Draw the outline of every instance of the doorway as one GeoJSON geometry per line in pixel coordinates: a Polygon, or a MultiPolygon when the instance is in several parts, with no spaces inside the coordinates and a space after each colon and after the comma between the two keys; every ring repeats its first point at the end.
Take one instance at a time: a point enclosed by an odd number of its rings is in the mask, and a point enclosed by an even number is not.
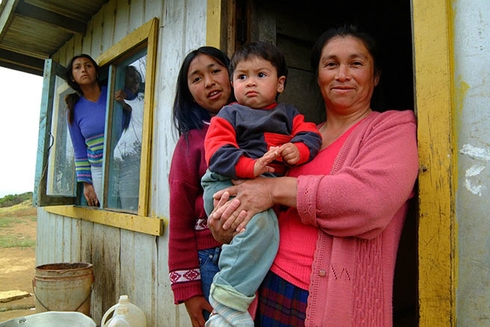
{"type": "MultiPolygon", "coordinates": [[[[387,0],[355,0],[347,2],[305,0],[301,1],[289,0],[236,0],[236,13],[235,48],[243,43],[256,40],[269,41],[277,45],[285,55],[289,70],[288,82],[285,92],[280,96],[279,101],[293,104],[304,114],[307,120],[318,122],[323,121],[325,112],[310,66],[310,51],[315,41],[325,30],[334,25],[346,22],[354,23],[364,26],[376,39],[380,47],[382,74],[379,86],[382,92],[382,107],[386,109],[413,110],[414,102],[412,51],[411,9],[410,0],[391,1],[387,0]]],[[[418,325],[417,274],[417,217],[416,198],[414,198],[404,227],[399,248],[393,292],[394,320],[394,327],[413,326],[418,325]]]]}

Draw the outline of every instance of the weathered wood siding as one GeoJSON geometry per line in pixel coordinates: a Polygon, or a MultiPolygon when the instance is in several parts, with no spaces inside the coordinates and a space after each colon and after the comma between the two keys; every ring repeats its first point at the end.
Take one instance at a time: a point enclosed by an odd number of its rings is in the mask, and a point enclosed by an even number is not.
{"type": "MultiPolygon", "coordinates": [[[[120,294],[128,294],[131,301],[141,307],[147,316],[148,326],[189,326],[190,322],[184,307],[174,305],[168,275],[167,255],[168,251],[168,230],[162,236],[156,237],[48,213],[44,209],[38,208],[38,239],[36,259],[36,265],[58,262],[91,262],[94,266],[95,280],[92,294],[91,313],[94,320],[99,324],[103,315],[118,299],[120,294]]],[[[169,197],[168,176],[171,158],[177,137],[171,121],[171,110],[175,89],[175,84],[180,64],[188,51],[206,43],[206,22],[207,2],[199,0],[111,0],[94,16],[88,26],[87,34],[83,37],[74,37],[52,58],[65,66],[74,54],[86,53],[96,58],[124,37],[154,17],[159,19],[158,51],[155,90],[154,128],[152,158],[150,216],[167,217],[169,213],[168,202],[169,197]]]]}

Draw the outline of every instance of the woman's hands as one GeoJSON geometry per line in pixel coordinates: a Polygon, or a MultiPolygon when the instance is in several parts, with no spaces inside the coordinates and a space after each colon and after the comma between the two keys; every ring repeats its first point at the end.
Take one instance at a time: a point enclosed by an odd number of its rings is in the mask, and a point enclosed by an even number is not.
{"type": "Polygon", "coordinates": [[[239,218],[236,210],[241,203],[238,199],[229,200],[230,196],[228,192],[220,193],[221,195],[218,200],[215,196],[215,201],[214,205],[215,209],[208,218],[208,226],[211,231],[214,238],[219,242],[223,244],[227,244],[231,242],[233,236],[237,234],[236,229],[239,223],[243,221],[246,215],[246,211],[243,211],[239,218]],[[226,229],[222,227],[224,222],[228,222],[226,229]],[[232,220],[228,221],[227,217],[231,217],[232,220]],[[237,215],[232,215],[235,211],[237,215]],[[231,223],[232,228],[228,227],[231,223]],[[226,210],[226,213],[223,215],[226,210]]]}
{"type": "Polygon", "coordinates": [[[86,183],[84,183],[84,195],[86,199],[89,206],[99,206],[99,201],[96,194],[95,190],[92,184],[86,183]]]}
{"type": "Polygon", "coordinates": [[[191,319],[192,327],[205,327],[205,320],[203,314],[203,310],[210,312],[212,312],[213,308],[206,299],[202,296],[194,296],[184,302],[187,311],[191,319]]]}
{"type": "Polygon", "coordinates": [[[215,209],[208,218],[208,225],[216,240],[222,243],[229,243],[234,235],[244,230],[248,222],[257,213],[270,208],[276,204],[280,204],[289,206],[296,207],[297,182],[296,178],[288,177],[269,178],[259,177],[254,179],[233,181],[235,185],[218,192],[214,195],[215,203],[215,209]],[[231,201],[230,196],[236,196],[231,201]]]}

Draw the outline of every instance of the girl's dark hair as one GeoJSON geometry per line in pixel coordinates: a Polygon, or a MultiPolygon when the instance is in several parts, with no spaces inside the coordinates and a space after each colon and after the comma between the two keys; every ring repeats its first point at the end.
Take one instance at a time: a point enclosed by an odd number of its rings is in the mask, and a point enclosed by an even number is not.
{"type": "MultiPolygon", "coordinates": [[[[322,51],[326,44],[335,37],[344,37],[351,36],[358,39],[363,42],[363,43],[373,59],[374,69],[374,74],[381,76],[382,71],[381,64],[381,58],[378,45],[375,39],[362,27],[356,24],[342,24],[331,28],[324,32],[319,38],[314,45],[311,54],[311,68],[313,69],[315,81],[318,76],[318,72],[322,51]]],[[[380,83],[378,85],[374,90],[371,102],[371,106],[373,110],[381,111],[383,106],[382,93],[380,83]]]]}
{"type": "Polygon", "coordinates": [[[261,58],[269,62],[276,68],[278,77],[285,76],[287,81],[288,72],[288,68],[286,64],[285,58],[283,54],[276,46],[269,42],[261,41],[257,41],[248,43],[240,47],[233,55],[231,59],[229,72],[230,76],[230,80],[232,80],[233,73],[235,70],[238,63],[255,57],[261,58]]]}
{"type": "Polygon", "coordinates": [[[74,115],[74,107],[83,93],[79,85],[74,80],[72,72],[73,68],[73,64],[75,60],[81,58],[85,58],[90,60],[94,66],[96,71],[96,76],[99,76],[99,66],[92,57],[86,54],[81,54],[73,57],[70,61],[67,67],[64,75],[68,85],[77,92],[69,94],[65,97],[65,102],[67,106],[67,118],[70,125],[73,123],[74,115]]]}
{"type": "Polygon", "coordinates": [[[203,121],[207,121],[211,118],[208,111],[195,102],[188,86],[187,76],[190,64],[198,55],[203,54],[207,55],[215,59],[228,70],[229,62],[228,56],[220,50],[216,48],[208,46],[203,46],[187,54],[181,66],[178,76],[176,87],[176,92],[173,107],[173,121],[175,126],[178,131],[179,135],[186,134],[193,129],[201,129],[203,125],[203,121]]]}

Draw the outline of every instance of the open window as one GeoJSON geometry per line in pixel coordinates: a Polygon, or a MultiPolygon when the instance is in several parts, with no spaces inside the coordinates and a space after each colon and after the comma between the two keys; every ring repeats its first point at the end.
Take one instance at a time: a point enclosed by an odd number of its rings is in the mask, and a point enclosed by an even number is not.
{"type": "Polygon", "coordinates": [[[73,145],[69,134],[64,97],[73,91],[63,78],[65,68],[50,59],[46,60],[45,65],[39,139],[34,196],[35,205],[44,207],[47,211],[63,215],[132,230],[158,235],[162,233],[163,224],[159,219],[149,218],[149,187],[150,183],[154,88],[158,23],[158,19],[154,18],[127,36],[96,59],[100,67],[100,82],[108,87],[104,147],[104,157],[102,173],[102,194],[98,194],[101,205],[99,209],[87,207],[83,192],[83,185],[76,182],[73,145]],[[116,101],[118,93],[123,95],[124,100],[116,101]]]}

